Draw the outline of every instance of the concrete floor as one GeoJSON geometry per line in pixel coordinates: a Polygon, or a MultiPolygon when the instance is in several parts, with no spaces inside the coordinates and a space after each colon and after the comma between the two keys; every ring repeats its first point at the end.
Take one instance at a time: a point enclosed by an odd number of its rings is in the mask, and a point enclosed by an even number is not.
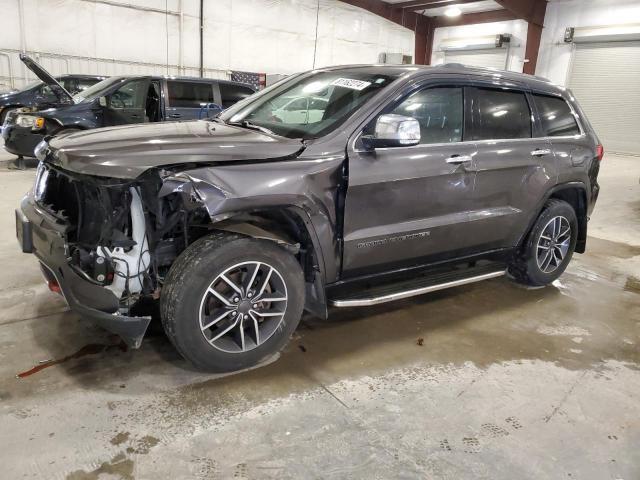
{"type": "Polygon", "coordinates": [[[258,369],[227,376],[213,376],[195,372],[175,352],[160,331],[149,336],[138,351],[121,351],[116,338],[69,313],[60,299],[45,289],[34,258],[19,253],[14,237],[13,208],[33,181],[33,171],[0,171],[0,255],[5,275],[0,276],[0,458],[2,478],[91,479],[335,478],[566,479],[639,479],[640,471],[640,158],[607,155],[602,164],[602,194],[590,227],[587,255],[577,255],[556,285],[536,290],[524,289],[503,278],[373,308],[333,311],[329,323],[306,318],[280,359],[258,369]],[[15,375],[52,358],[61,363],[19,380],[15,375]]]}

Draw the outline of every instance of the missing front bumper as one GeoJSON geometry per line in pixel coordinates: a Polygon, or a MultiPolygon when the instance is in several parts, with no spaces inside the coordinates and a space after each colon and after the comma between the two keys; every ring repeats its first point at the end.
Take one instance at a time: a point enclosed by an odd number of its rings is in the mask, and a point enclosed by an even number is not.
{"type": "Polygon", "coordinates": [[[34,253],[39,259],[44,276],[48,283],[53,281],[59,285],[61,293],[72,310],[105,329],[120,336],[130,348],[139,348],[152,317],[131,317],[119,314],[119,301],[109,289],[91,283],[81,277],[68,265],[63,231],[63,227],[51,220],[32,203],[29,197],[25,197],[16,213],[16,233],[22,250],[27,253],[34,253]]]}

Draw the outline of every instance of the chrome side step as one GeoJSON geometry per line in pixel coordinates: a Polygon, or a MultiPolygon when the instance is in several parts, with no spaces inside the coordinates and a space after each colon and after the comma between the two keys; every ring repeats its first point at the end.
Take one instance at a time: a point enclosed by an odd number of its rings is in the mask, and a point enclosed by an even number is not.
{"type": "Polygon", "coordinates": [[[361,297],[331,300],[330,305],[337,307],[349,307],[370,306],[397,300],[407,298],[432,292],[445,289],[477,282],[505,275],[506,270],[499,270],[482,274],[418,287],[406,290],[369,297],[361,297]]]}

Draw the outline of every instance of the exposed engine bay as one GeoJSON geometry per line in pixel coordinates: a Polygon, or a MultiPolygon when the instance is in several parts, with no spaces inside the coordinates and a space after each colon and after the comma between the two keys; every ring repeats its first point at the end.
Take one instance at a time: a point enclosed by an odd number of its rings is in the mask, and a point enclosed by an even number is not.
{"type": "Polygon", "coordinates": [[[174,259],[189,242],[189,224],[205,224],[207,216],[195,206],[190,210],[186,209],[179,194],[158,197],[161,182],[158,176],[140,181],[120,181],[71,173],[41,162],[34,187],[34,196],[38,205],[66,226],[66,241],[68,249],[68,261],[73,270],[88,281],[111,290],[120,301],[121,311],[130,311],[144,295],[157,299],[165,275],[174,259]]]}

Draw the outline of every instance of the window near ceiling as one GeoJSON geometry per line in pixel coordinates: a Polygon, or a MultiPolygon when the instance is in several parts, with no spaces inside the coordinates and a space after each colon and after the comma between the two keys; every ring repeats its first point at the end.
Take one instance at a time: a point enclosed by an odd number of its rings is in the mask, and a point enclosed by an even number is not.
{"type": "Polygon", "coordinates": [[[534,94],[533,97],[540,116],[541,126],[543,136],[571,136],[580,134],[580,129],[574,116],[567,102],[562,98],[538,94],[534,94]]]}
{"type": "Polygon", "coordinates": [[[250,88],[245,86],[233,84],[221,83],[219,84],[222,100],[222,105],[224,109],[229,107],[241,100],[253,94],[255,92],[250,88]]]}
{"type": "Polygon", "coordinates": [[[435,87],[419,91],[411,95],[404,100],[389,113],[416,118],[420,125],[421,135],[420,144],[461,142],[463,135],[463,95],[461,87],[435,87]]]}
{"type": "Polygon", "coordinates": [[[525,94],[521,92],[482,88],[475,88],[475,112],[477,119],[474,123],[472,138],[474,140],[508,139],[528,138],[532,136],[532,129],[531,114],[525,94]]]}
{"type": "Polygon", "coordinates": [[[184,108],[200,108],[202,103],[213,103],[214,101],[212,85],[208,83],[198,82],[167,81],[168,89],[169,103],[171,107],[184,108]]]}

